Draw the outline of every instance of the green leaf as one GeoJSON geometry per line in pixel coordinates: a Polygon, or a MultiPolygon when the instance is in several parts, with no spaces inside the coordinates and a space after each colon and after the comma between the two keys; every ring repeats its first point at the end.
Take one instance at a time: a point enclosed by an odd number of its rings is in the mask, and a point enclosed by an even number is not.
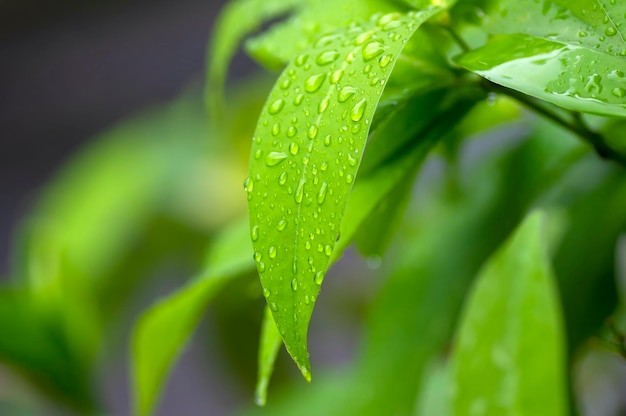
{"type": "Polygon", "coordinates": [[[267,391],[273,370],[277,355],[282,344],[282,338],[277,328],[270,310],[267,306],[265,309],[260,339],[258,363],[258,377],[255,395],[255,401],[260,406],[265,406],[267,399],[267,391]]]}
{"type": "Polygon", "coordinates": [[[158,303],[143,314],[136,325],[133,340],[133,380],[135,396],[135,415],[149,415],[154,406],[165,379],[170,368],[198,323],[210,301],[229,280],[246,271],[253,269],[254,264],[251,258],[252,248],[250,247],[248,221],[240,221],[229,228],[214,242],[207,263],[206,270],[200,278],[191,282],[182,289],[158,303]]]}
{"type": "Polygon", "coordinates": [[[310,380],[310,367],[307,349],[307,330],[313,308],[337,238],[348,195],[352,187],[374,111],[394,63],[404,44],[420,24],[441,9],[432,8],[428,11],[380,16],[361,26],[355,26],[321,38],[312,49],[296,58],[280,77],[265,106],[253,140],[250,175],[245,186],[248,194],[252,237],[257,264],[267,301],[289,352],[306,379],[310,380]],[[388,22],[396,22],[395,35],[389,38],[386,30],[388,22]]]}
{"type": "Polygon", "coordinates": [[[626,117],[626,79],[624,74],[626,62],[626,3],[607,0],[561,0],[541,3],[530,0],[501,0],[488,3],[484,27],[487,32],[496,35],[489,39],[486,45],[463,55],[457,60],[460,65],[494,82],[569,109],[579,111],[612,116],[626,117]]]}
{"type": "Polygon", "coordinates": [[[288,12],[296,7],[302,1],[298,0],[235,0],[228,3],[220,14],[212,38],[210,53],[208,57],[208,77],[205,91],[206,99],[209,105],[213,119],[218,120],[221,113],[225,83],[229,64],[236,51],[238,46],[245,36],[260,27],[263,22],[288,12]]]}
{"type": "Polygon", "coordinates": [[[458,338],[453,355],[453,371],[454,385],[453,406],[457,415],[483,414],[488,415],[565,415],[567,407],[565,357],[565,343],[558,297],[542,231],[544,215],[536,211],[528,217],[513,235],[489,260],[482,270],[470,296],[461,321],[458,338]]]}

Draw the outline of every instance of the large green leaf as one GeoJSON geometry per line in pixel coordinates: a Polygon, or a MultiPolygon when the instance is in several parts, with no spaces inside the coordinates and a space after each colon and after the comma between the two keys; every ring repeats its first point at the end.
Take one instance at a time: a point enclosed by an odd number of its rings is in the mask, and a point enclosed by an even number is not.
{"type": "Polygon", "coordinates": [[[208,80],[205,93],[214,120],[218,120],[223,97],[224,86],[230,61],[235,53],[239,44],[246,35],[259,28],[264,21],[288,12],[299,4],[301,0],[235,0],[229,2],[219,16],[212,38],[210,53],[208,57],[208,80]]]}
{"type": "Polygon", "coordinates": [[[521,414],[554,416],[565,415],[567,406],[564,334],[559,301],[553,275],[547,253],[545,238],[542,232],[545,216],[537,212],[530,215],[513,235],[489,260],[482,270],[466,305],[453,355],[453,374],[454,382],[453,405],[456,415],[516,415],[521,414]]]}
{"type": "Polygon", "coordinates": [[[265,106],[253,142],[249,177],[246,183],[255,256],[266,298],[289,352],[305,377],[310,380],[310,367],[307,349],[307,329],[315,302],[337,238],[348,195],[352,187],[374,112],[394,63],[404,44],[421,23],[441,9],[434,7],[426,11],[378,16],[362,25],[356,25],[320,39],[313,48],[295,59],[280,77],[265,106]],[[388,22],[396,22],[393,36],[388,36],[388,22]]]}
{"type": "Polygon", "coordinates": [[[135,396],[135,415],[146,415],[151,412],[170,368],[198,323],[210,301],[227,282],[238,275],[255,267],[251,257],[252,250],[250,246],[248,221],[240,221],[225,231],[212,246],[207,263],[206,270],[200,278],[191,282],[179,291],[161,301],[143,314],[136,326],[133,341],[133,381],[135,396]]]}
{"type": "Polygon", "coordinates": [[[531,0],[494,0],[484,5],[485,18],[483,27],[488,33],[495,34],[485,46],[462,55],[458,61],[462,66],[494,82],[572,110],[615,116],[626,117],[626,3],[620,1],[602,0],[583,0],[539,2],[531,0]]]}

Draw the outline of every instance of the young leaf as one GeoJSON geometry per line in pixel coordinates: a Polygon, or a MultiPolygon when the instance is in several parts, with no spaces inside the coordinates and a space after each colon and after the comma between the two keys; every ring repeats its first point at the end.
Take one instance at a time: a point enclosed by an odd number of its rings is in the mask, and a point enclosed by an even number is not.
{"type": "Polygon", "coordinates": [[[205,93],[213,118],[217,120],[223,100],[223,91],[229,64],[239,44],[247,34],[259,28],[263,22],[287,12],[296,7],[301,2],[297,0],[237,0],[229,2],[221,13],[216,24],[216,28],[212,37],[211,50],[208,61],[208,77],[205,93]]]}
{"type": "Polygon", "coordinates": [[[406,41],[422,22],[442,9],[433,7],[426,11],[381,16],[362,25],[357,25],[320,38],[312,49],[296,58],[279,78],[262,113],[253,142],[249,177],[246,183],[250,209],[251,231],[257,265],[266,298],[288,350],[306,379],[310,381],[310,367],[307,349],[307,330],[314,305],[336,241],[348,196],[353,183],[375,109],[394,62],[406,41]],[[394,22],[394,36],[388,36],[390,22],[394,22]]]}
{"type": "Polygon", "coordinates": [[[199,321],[212,297],[231,279],[244,272],[253,269],[254,265],[251,259],[252,248],[250,247],[248,225],[248,221],[240,221],[224,232],[212,247],[205,272],[202,277],[191,282],[181,290],[161,301],[143,314],[136,326],[133,338],[133,379],[135,396],[135,415],[146,415],[150,413],[157,399],[166,375],[199,321]]]}
{"type": "Polygon", "coordinates": [[[542,232],[544,216],[540,213],[533,213],[523,223],[510,239],[489,260],[479,276],[462,318],[456,347],[453,356],[453,378],[454,385],[453,406],[457,415],[481,414],[486,415],[511,415],[524,414],[557,416],[566,414],[565,345],[557,292],[542,232]]]}
{"type": "Polygon", "coordinates": [[[261,339],[259,347],[258,366],[258,377],[255,395],[255,401],[260,406],[265,406],[267,398],[267,391],[277,355],[282,344],[282,338],[276,326],[270,310],[267,306],[265,309],[261,333],[261,339]]]}
{"type": "Polygon", "coordinates": [[[528,0],[501,0],[490,2],[492,6],[486,9],[485,29],[490,33],[499,35],[491,38],[485,46],[462,55],[457,61],[463,67],[497,83],[572,110],[612,116],[626,117],[626,81],[624,70],[626,55],[626,3],[622,1],[596,0],[561,0],[545,3],[528,0]]]}

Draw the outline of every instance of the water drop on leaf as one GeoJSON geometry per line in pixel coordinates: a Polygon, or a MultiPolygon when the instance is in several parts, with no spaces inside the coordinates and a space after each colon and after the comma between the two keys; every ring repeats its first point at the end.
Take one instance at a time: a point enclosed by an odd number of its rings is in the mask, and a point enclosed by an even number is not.
{"type": "Polygon", "coordinates": [[[318,91],[321,87],[326,77],[326,73],[324,73],[320,74],[314,75],[308,78],[307,79],[304,84],[305,91],[312,93],[318,91]]]}
{"type": "Polygon", "coordinates": [[[285,160],[288,156],[286,153],[282,152],[271,152],[266,156],[265,161],[266,165],[270,167],[275,166],[279,164],[285,160]]]}

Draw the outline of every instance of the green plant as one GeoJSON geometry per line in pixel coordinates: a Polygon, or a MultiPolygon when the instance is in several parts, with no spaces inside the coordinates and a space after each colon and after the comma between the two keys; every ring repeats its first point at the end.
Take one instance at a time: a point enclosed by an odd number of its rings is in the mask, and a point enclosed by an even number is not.
{"type": "MultiPolygon", "coordinates": [[[[203,266],[191,255],[199,276],[143,313],[133,337],[133,385],[137,415],[151,414],[172,365],[211,301],[241,275],[261,277],[253,292],[266,301],[260,338],[256,403],[264,405],[277,354],[283,344],[307,382],[313,375],[307,347],[309,323],[327,271],[352,243],[372,263],[384,258],[384,282],[368,308],[367,329],[357,356],[344,372],[329,374],[268,403],[268,414],[485,414],[562,415],[579,412],[574,367],[593,338],[623,355],[616,262],[620,255],[617,243],[626,226],[626,144],[626,3],[618,0],[343,0],[233,0],[222,13],[211,46],[206,96],[212,114],[211,134],[220,137],[247,137],[239,123],[249,121],[255,88],[246,90],[247,97],[225,101],[223,92],[229,62],[240,42],[265,22],[283,18],[244,42],[248,53],[266,67],[282,70],[262,107],[251,143],[248,177],[244,184],[249,213],[217,232],[216,220],[207,228],[194,223],[194,207],[207,202],[185,186],[198,175],[188,165],[206,150],[199,141],[166,141],[163,147],[137,143],[137,160],[146,166],[138,184],[107,175],[117,156],[130,153],[123,142],[93,151],[68,177],[102,178],[97,188],[111,197],[93,200],[84,221],[65,220],[77,226],[71,233],[60,234],[40,219],[71,214],[82,185],[67,180],[35,218],[24,256],[31,264],[18,275],[31,276],[30,286],[42,289],[35,316],[95,309],[79,318],[45,321],[60,333],[78,380],[85,376],[108,314],[90,304],[118,294],[119,282],[110,276],[94,287],[78,272],[100,267],[109,276],[129,265],[123,260],[129,251],[117,244],[128,236],[111,235],[103,250],[93,253],[83,244],[107,232],[88,228],[102,220],[95,212],[113,201],[121,201],[113,221],[125,218],[132,233],[143,236],[139,220],[159,218],[158,212],[177,212],[172,225],[156,228],[197,247],[210,238],[212,242],[203,266]],[[470,159],[467,153],[494,131],[508,139],[470,159]],[[432,160],[440,160],[440,175],[425,175],[417,200],[411,197],[418,174],[432,160]],[[55,290],[63,286],[73,295],[69,307],[56,305],[55,290]],[[58,278],[32,276],[33,271],[51,270],[51,265],[31,266],[52,259],[58,278]],[[605,319],[612,315],[618,322],[609,326],[613,339],[606,335],[605,319]],[[184,207],[172,207],[172,196],[184,196],[184,207]]],[[[41,354],[21,354],[20,345],[2,346],[3,358],[32,371],[41,354]]],[[[247,154],[249,143],[219,140],[213,149],[219,155],[247,154]]],[[[89,394],[52,382],[63,395],[89,408],[89,394]]],[[[179,129],[190,109],[182,104],[169,128],[179,129]]],[[[25,323],[21,330],[39,333],[23,304],[25,323]]],[[[215,187],[206,195],[231,195],[215,187]]],[[[59,374],[45,370],[54,381],[64,378],[59,374]]],[[[145,256],[148,260],[162,254],[156,249],[145,256]]],[[[264,413],[261,407],[248,409],[249,414],[264,413]]],[[[240,167],[234,155],[229,168],[240,167]]]]}

